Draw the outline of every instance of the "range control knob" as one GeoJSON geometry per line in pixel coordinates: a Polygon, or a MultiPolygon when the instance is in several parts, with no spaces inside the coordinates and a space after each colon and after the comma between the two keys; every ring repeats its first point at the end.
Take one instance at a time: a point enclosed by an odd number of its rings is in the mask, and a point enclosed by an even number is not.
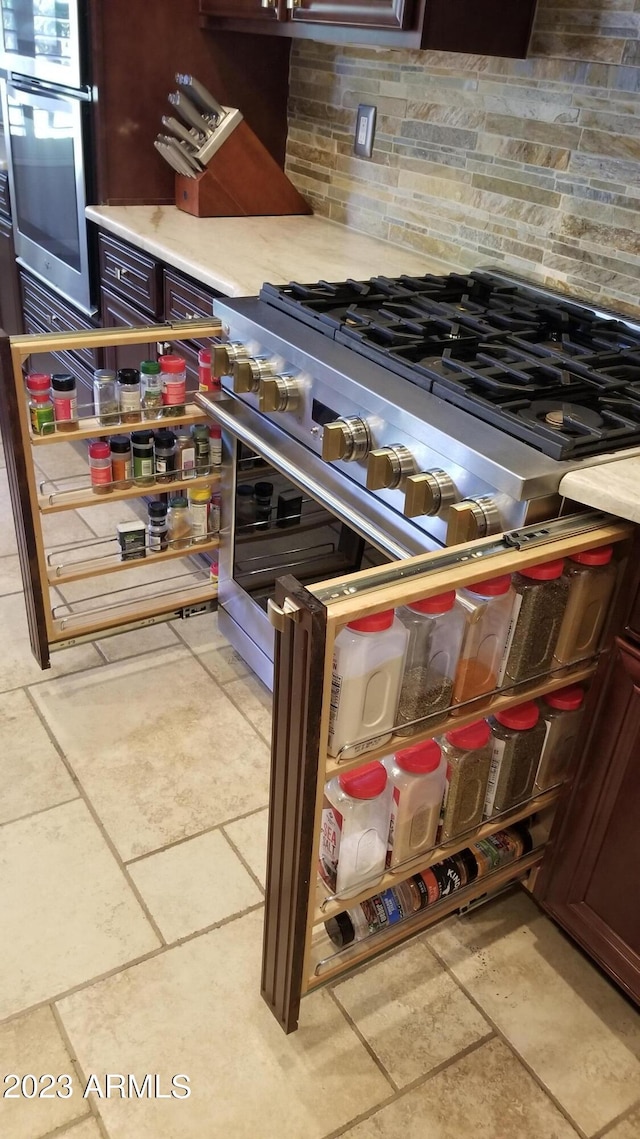
{"type": "Polygon", "coordinates": [[[324,425],[322,441],[322,459],[328,462],[337,460],[352,461],[364,458],[369,452],[371,445],[371,437],[369,427],[365,420],[356,416],[342,418],[324,425]]]}
{"type": "Polygon", "coordinates": [[[411,475],[406,479],[404,513],[407,517],[443,515],[456,500],[457,494],[454,482],[444,470],[438,469],[411,475]]]}
{"type": "Polygon", "coordinates": [[[367,473],[367,489],[376,490],[386,488],[392,489],[400,486],[403,480],[417,471],[417,464],[411,452],[401,444],[376,449],[371,451],[368,458],[367,473]]]}
{"type": "Polygon", "coordinates": [[[246,357],[233,363],[232,369],[233,389],[236,394],[244,394],[258,391],[262,378],[273,374],[273,364],[267,357],[246,357]]]}
{"type": "Polygon", "coordinates": [[[282,375],[261,378],[259,389],[259,411],[264,412],[292,412],[298,409],[300,401],[300,387],[298,382],[294,377],[282,375]]]}
{"type": "Polygon", "coordinates": [[[212,350],[212,358],[211,367],[212,375],[217,377],[228,376],[232,375],[232,368],[235,361],[245,359],[248,355],[247,348],[240,342],[226,342],[228,343],[215,345],[212,350]]]}
{"type": "Polygon", "coordinates": [[[469,499],[451,505],[449,510],[446,543],[447,547],[464,543],[501,531],[501,521],[499,512],[494,500],[488,496],[475,499],[469,499]]]}

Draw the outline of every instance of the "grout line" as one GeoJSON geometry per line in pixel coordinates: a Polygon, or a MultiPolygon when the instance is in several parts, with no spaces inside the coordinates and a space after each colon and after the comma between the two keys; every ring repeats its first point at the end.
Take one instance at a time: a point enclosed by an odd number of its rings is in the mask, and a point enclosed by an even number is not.
{"type": "MultiPolygon", "coordinates": [[[[71,1057],[74,1068],[80,1077],[80,1082],[84,1088],[87,1082],[87,1076],[78,1059],[77,1054],[58,1008],[52,1002],[51,1009],[60,1035],[71,1057]]],[[[94,1099],[88,1098],[87,1102],[90,1114],[82,1119],[92,1118],[94,1119],[104,1139],[109,1139],[109,1135],[98,1111],[97,1105],[94,1099]]]]}
{"type": "Polygon", "coordinates": [[[0,822],[0,828],[12,825],[12,824],[30,819],[73,802],[77,802],[82,796],[79,788],[78,793],[74,796],[38,809],[10,819],[5,820],[0,822]]]}
{"type": "Polygon", "coordinates": [[[264,897],[267,891],[244,857],[239,849],[223,828],[228,824],[224,823],[220,828],[224,838],[246,870],[264,897]]]}
{"type": "Polygon", "coordinates": [[[48,1132],[39,1139],[58,1139],[59,1136],[63,1139],[66,1135],[73,1139],[73,1131],[84,1122],[94,1119],[94,1115],[90,1109],[87,1114],[83,1115],[68,1123],[62,1125],[48,1132]]]}
{"type": "MultiPolygon", "coordinates": [[[[157,854],[167,851],[191,841],[191,840],[221,829],[226,826],[250,817],[266,809],[266,805],[259,807],[231,819],[227,819],[201,830],[180,838],[125,861],[127,867],[149,858],[157,854]]],[[[229,842],[228,836],[225,836],[229,842]]]]}
{"type": "Polygon", "coordinates": [[[400,1091],[399,1086],[385,1067],[372,1046],[363,1034],[354,1020],[341,1003],[334,989],[330,988],[327,991],[330,998],[346,1022],[357,1037],[364,1048],[374,1063],[391,1087],[394,1094],[400,1091]]]}
{"type": "Polygon", "coordinates": [[[632,1115],[640,1108],[640,1098],[630,1106],[592,1135],[590,1139],[601,1139],[612,1131],[614,1127],[628,1119],[632,1115]]]}

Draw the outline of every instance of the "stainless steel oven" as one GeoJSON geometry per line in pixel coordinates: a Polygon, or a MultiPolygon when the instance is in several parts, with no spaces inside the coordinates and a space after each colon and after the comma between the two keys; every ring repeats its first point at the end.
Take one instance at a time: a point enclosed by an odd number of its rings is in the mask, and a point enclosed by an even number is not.
{"type": "Polygon", "coordinates": [[[0,0],[0,66],[8,72],[13,72],[72,88],[79,88],[85,80],[82,70],[86,54],[83,50],[84,22],[87,5],[78,0],[0,0]]]}

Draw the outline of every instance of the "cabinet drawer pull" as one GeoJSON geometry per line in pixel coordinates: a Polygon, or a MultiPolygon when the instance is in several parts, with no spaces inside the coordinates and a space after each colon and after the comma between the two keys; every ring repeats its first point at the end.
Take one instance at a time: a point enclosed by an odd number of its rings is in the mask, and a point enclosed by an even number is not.
{"type": "Polygon", "coordinates": [[[62,320],[57,314],[50,314],[48,318],[48,322],[51,328],[58,327],[65,328],[64,322],[62,320]]]}
{"type": "Polygon", "coordinates": [[[271,9],[275,8],[277,0],[261,0],[261,6],[267,9],[271,9]]]}
{"type": "Polygon", "coordinates": [[[286,0],[286,5],[288,10],[293,10],[302,6],[302,0],[286,0]]]}
{"type": "Polygon", "coordinates": [[[122,280],[127,278],[130,272],[127,268],[116,266],[114,272],[117,280],[122,280]]]}

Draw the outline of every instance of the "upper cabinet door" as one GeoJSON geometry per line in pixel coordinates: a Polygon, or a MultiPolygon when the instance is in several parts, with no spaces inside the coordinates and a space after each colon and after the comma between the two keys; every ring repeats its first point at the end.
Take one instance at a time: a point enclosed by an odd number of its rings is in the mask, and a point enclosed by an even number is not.
{"type": "Polygon", "coordinates": [[[408,27],[414,10],[414,0],[287,0],[292,20],[311,23],[326,23],[337,25],[375,29],[402,29],[408,27]]]}
{"type": "Polygon", "coordinates": [[[271,20],[284,17],[286,10],[284,0],[275,0],[266,7],[262,5],[261,0],[200,0],[200,10],[202,14],[232,19],[271,20]]]}

